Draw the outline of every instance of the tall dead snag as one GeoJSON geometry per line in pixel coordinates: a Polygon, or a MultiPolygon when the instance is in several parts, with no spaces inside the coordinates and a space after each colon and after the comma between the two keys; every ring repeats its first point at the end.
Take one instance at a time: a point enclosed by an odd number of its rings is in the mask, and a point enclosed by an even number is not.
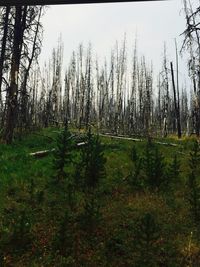
{"type": "Polygon", "coordinates": [[[14,130],[16,125],[17,115],[17,106],[18,102],[17,98],[18,96],[18,78],[19,70],[21,55],[23,39],[23,36],[26,25],[27,6],[15,6],[14,29],[13,39],[12,56],[11,62],[10,81],[10,85],[8,89],[7,96],[7,102],[6,123],[4,133],[4,139],[7,144],[11,143],[13,138],[14,130]]]}
{"type": "Polygon", "coordinates": [[[6,52],[6,48],[8,33],[9,23],[9,19],[10,11],[11,7],[9,6],[8,5],[5,9],[5,13],[3,17],[3,34],[1,42],[1,46],[0,61],[0,98],[1,96],[2,82],[3,78],[3,74],[4,64],[6,52]]]}
{"type": "Polygon", "coordinates": [[[61,74],[63,55],[63,44],[61,39],[60,38],[58,46],[56,50],[54,48],[53,53],[53,74],[52,93],[52,117],[53,123],[56,123],[61,120],[60,115],[62,108],[62,100],[61,102],[62,94],[62,89],[61,74]]]}
{"type": "Polygon", "coordinates": [[[79,130],[81,129],[83,121],[84,116],[84,112],[85,94],[86,89],[85,86],[86,78],[84,74],[83,73],[83,46],[81,43],[79,46],[78,58],[79,64],[79,97],[79,109],[78,120],[78,124],[79,130]]]}
{"type": "Polygon", "coordinates": [[[167,64],[166,47],[166,43],[164,46],[164,53],[163,70],[164,78],[163,82],[164,90],[164,111],[163,128],[163,133],[164,137],[166,137],[168,133],[168,120],[169,102],[169,88],[168,73],[167,64]]]}
{"type": "Polygon", "coordinates": [[[87,77],[86,81],[87,89],[87,99],[86,104],[85,121],[86,129],[90,128],[89,127],[91,113],[92,95],[92,91],[91,74],[91,60],[92,62],[91,53],[91,45],[89,45],[87,57],[86,75],[87,77]]]}
{"type": "Polygon", "coordinates": [[[151,123],[152,125],[153,109],[153,105],[152,101],[153,93],[152,84],[153,86],[153,81],[152,66],[149,72],[149,69],[148,71],[146,66],[144,66],[145,70],[145,92],[144,109],[144,114],[145,130],[145,134],[148,138],[150,134],[151,123]]]}
{"type": "Polygon", "coordinates": [[[181,138],[181,130],[180,117],[179,106],[177,102],[176,90],[175,86],[174,73],[173,68],[173,64],[174,63],[170,62],[171,72],[172,80],[172,84],[174,96],[174,103],[176,115],[177,127],[178,134],[178,138],[181,138]]]}
{"type": "Polygon", "coordinates": [[[123,45],[121,49],[118,48],[118,41],[116,44],[116,93],[115,110],[114,127],[114,131],[117,135],[119,133],[122,120],[123,102],[123,98],[122,91],[124,87],[125,89],[125,77],[127,60],[126,51],[126,38],[125,36],[123,43],[123,45]]]}
{"type": "Polygon", "coordinates": [[[2,91],[2,87],[4,71],[5,67],[6,57],[6,51],[8,40],[9,30],[10,16],[11,12],[11,8],[12,7],[8,6],[4,8],[3,7],[1,16],[2,20],[1,22],[2,26],[1,31],[3,32],[2,35],[1,40],[1,44],[0,63],[0,110],[1,122],[1,126],[3,126],[4,120],[3,112],[5,107],[3,106],[2,91]]]}
{"type": "Polygon", "coordinates": [[[138,75],[138,105],[137,110],[138,108],[138,114],[137,125],[138,133],[143,134],[144,134],[145,128],[145,91],[146,82],[145,81],[145,65],[144,60],[145,60],[144,56],[141,60],[140,65],[137,72],[138,72],[137,77],[138,75]]]}
{"type": "Polygon", "coordinates": [[[9,78],[9,84],[7,90],[6,101],[5,124],[4,129],[3,138],[6,143],[11,143],[13,139],[14,130],[17,126],[21,125],[21,121],[26,124],[28,100],[27,85],[29,74],[30,69],[33,61],[39,53],[41,45],[38,41],[38,34],[40,26],[39,22],[41,15],[42,7],[22,6],[19,5],[12,7],[12,19],[9,25],[11,34],[9,35],[9,39],[11,50],[11,52],[9,56],[11,59],[9,71],[10,71],[9,78]],[[18,96],[19,92],[21,93],[19,98],[18,96]]]}
{"type": "Polygon", "coordinates": [[[156,122],[158,123],[159,127],[159,132],[163,131],[162,130],[162,117],[161,102],[161,87],[160,74],[158,77],[158,95],[156,107],[156,112],[155,110],[156,116],[156,122]]]}
{"type": "Polygon", "coordinates": [[[183,0],[185,14],[186,24],[186,29],[183,33],[185,37],[182,48],[181,50],[186,49],[188,50],[190,55],[189,62],[188,67],[189,65],[189,74],[191,78],[193,85],[194,98],[193,105],[194,106],[193,110],[193,114],[194,128],[196,132],[196,135],[199,136],[200,134],[200,63],[199,65],[200,59],[200,45],[199,24],[200,24],[199,19],[200,10],[198,6],[194,12],[190,0],[183,0]]]}
{"type": "Polygon", "coordinates": [[[130,134],[136,131],[136,105],[137,85],[137,42],[135,41],[134,53],[133,58],[132,68],[131,83],[131,87],[130,98],[128,108],[129,108],[128,127],[129,134],[130,134]]]}
{"type": "Polygon", "coordinates": [[[188,97],[188,93],[186,89],[186,85],[182,90],[180,102],[180,107],[181,127],[182,131],[184,130],[186,135],[189,135],[190,131],[190,118],[189,114],[188,97]]]}
{"type": "Polygon", "coordinates": [[[74,123],[76,120],[76,119],[77,109],[76,111],[77,105],[76,88],[76,70],[77,72],[76,57],[74,50],[73,52],[69,68],[69,74],[68,76],[71,94],[71,119],[74,123]]]}
{"type": "MultiPolygon", "coordinates": [[[[25,51],[24,50],[23,66],[22,81],[20,93],[21,93],[19,107],[20,105],[19,112],[19,116],[21,129],[24,127],[26,127],[32,123],[28,120],[28,94],[27,87],[30,71],[33,61],[37,59],[39,54],[40,54],[41,48],[41,36],[39,39],[39,35],[41,31],[41,26],[40,21],[42,13],[43,8],[42,6],[40,7],[30,7],[28,8],[27,17],[27,23],[28,25],[26,30],[29,29],[29,36],[27,36],[29,39],[30,46],[27,45],[25,51]],[[32,24],[36,26],[33,27],[32,24]]],[[[26,37],[24,38],[26,41],[26,37]]]]}
{"type": "Polygon", "coordinates": [[[176,58],[176,79],[177,95],[177,99],[178,103],[177,103],[178,105],[179,113],[180,115],[180,102],[179,87],[179,68],[178,55],[177,42],[175,37],[175,42],[176,58]]]}
{"type": "Polygon", "coordinates": [[[65,83],[64,93],[63,104],[63,119],[64,121],[64,117],[65,115],[68,119],[68,121],[71,117],[70,110],[70,85],[68,76],[69,76],[67,71],[66,70],[65,77],[65,81],[64,79],[65,83]]]}
{"type": "Polygon", "coordinates": [[[115,78],[115,57],[113,49],[111,52],[110,63],[110,71],[108,81],[108,87],[110,90],[109,106],[108,109],[108,127],[113,133],[114,129],[114,116],[115,109],[114,102],[114,96],[115,78]]]}

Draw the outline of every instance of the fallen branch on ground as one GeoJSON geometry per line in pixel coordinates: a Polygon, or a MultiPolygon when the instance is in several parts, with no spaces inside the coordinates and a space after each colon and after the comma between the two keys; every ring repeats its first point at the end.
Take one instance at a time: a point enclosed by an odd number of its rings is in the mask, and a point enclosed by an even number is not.
{"type": "MultiPolygon", "coordinates": [[[[144,141],[144,139],[134,138],[122,136],[118,136],[107,134],[99,134],[100,136],[114,138],[112,139],[117,139],[128,140],[136,142],[140,142],[144,141]]],[[[168,146],[176,146],[176,147],[180,145],[178,144],[172,143],[168,143],[164,142],[154,141],[154,143],[168,146]]]]}
{"type": "MultiPolygon", "coordinates": [[[[32,157],[40,158],[44,157],[48,155],[56,150],[54,147],[53,149],[40,151],[35,152],[31,153],[29,153],[29,156],[34,156],[32,157]]],[[[88,143],[84,142],[79,142],[81,143],[77,143],[76,146],[76,147],[80,147],[85,145],[88,143]]]]}
{"type": "Polygon", "coordinates": [[[48,150],[39,151],[31,153],[29,153],[29,155],[37,158],[41,158],[46,156],[52,152],[55,151],[55,147],[54,149],[48,150]]]}
{"type": "Polygon", "coordinates": [[[140,139],[127,137],[122,136],[118,136],[107,134],[99,134],[99,136],[108,137],[116,139],[128,140],[137,142],[141,142],[144,140],[140,139]]]}
{"type": "Polygon", "coordinates": [[[175,147],[179,146],[179,144],[171,143],[167,143],[155,141],[156,144],[159,144],[169,146],[175,146],[175,147]]]}

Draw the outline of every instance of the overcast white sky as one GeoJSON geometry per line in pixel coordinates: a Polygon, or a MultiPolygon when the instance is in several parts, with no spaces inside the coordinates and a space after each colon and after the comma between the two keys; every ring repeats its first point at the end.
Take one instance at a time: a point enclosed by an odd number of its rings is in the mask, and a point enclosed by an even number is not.
{"type": "MultiPolygon", "coordinates": [[[[61,33],[64,44],[64,67],[68,62],[73,50],[76,50],[81,41],[87,47],[88,42],[92,43],[94,53],[97,53],[99,58],[103,58],[110,55],[111,48],[115,45],[116,40],[121,41],[126,32],[128,48],[131,54],[136,32],[137,32],[139,54],[144,55],[148,60],[153,62],[155,72],[158,72],[161,66],[164,40],[166,41],[168,50],[168,56],[169,60],[175,61],[175,55],[174,38],[177,38],[178,44],[180,49],[182,39],[179,35],[183,32],[185,25],[183,7],[182,0],[168,0],[168,1],[120,3],[70,5],[50,6],[46,12],[42,20],[44,28],[44,36],[43,47],[41,57],[41,62],[43,62],[51,57],[52,49],[57,46],[58,39],[61,33]]],[[[181,63],[180,71],[184,73],[184,63],[181,63]]]]}

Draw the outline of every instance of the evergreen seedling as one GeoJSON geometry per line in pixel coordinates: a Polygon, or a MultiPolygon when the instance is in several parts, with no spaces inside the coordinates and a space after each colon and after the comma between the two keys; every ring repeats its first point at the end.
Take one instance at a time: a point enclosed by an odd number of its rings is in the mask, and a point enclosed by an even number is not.
{"type": "Polygon", "coordinates": [[[72,136],[69,130],[68,129],[67,123],[66,122],[64,130],[60,135],[57,140],[57,148],[54,154],[54,168],[56,173],[55,176],[56,181],[59,182],[65,179],[67,175],[66,168],[65,170],[66,165],[67,165],[71,164],[72,160],[72,149],[73,147],[72,136]]]}
{"type": "Polygon", "coordinates": [[[87,134],[86,140],[87,146],[82,150],[81,157],[82,174],[81,174],[83,182],[83,189],[87,191],[92,191],[98,188],[100,180],[105,177],[105,164],[106,160],[104,156],[103,150],[103,146],[102,146],[100,141],[99,136],[96,136],[92,135],[90,129],[87,134]]]}
{"type": "Polygon", "coordinates": [[[133,145],[131,149],[130,156],[130,157],[132,161],[132,162],[136,162],[138,159],[138,153],[136,147],[133,145]]]}
{"type": "Polygon", "coordinates": [[[164,158],[162,154],[158,149],[153,143],[148,141],[147,145],[146,146],[145,153],[143,159],[143,169],[145,173],[146,177],[147,184],[150,188],[154,189],[158,189],[163,185],[164,181],[164,158]]]}
{"type": "Polygon", "coordinates": [[[82,168],[79,174],[79,182],[82,187],[82,191],[85,196],[85,200],[84,213],[82,217],[83,221],[87,222],[87,226],[91,227],[90,229],[91,231],[93,227],[99,220],[100,214],[99,209],[100,205],[98,195],[99,197],[99,188],[100,182],[105,176],[105,164],[106,160],[104,156],[103,150],[103,146],[102,146],[100,141],[99,136],[93,136],[90,130],[89,130],[86,137],[86,147],[82,149],[81,156],[81,164],[82,168]]]}
{"type": "Polygon", "coordinates": [[[59,252],[59,254],[64,255],[62,256],[67,256],[71,255],[73,246],[72,224],[72,214],[67,210],[64,215],[64,216],[61,220],[58,227],[57,233],[54,240],[53,244],[53,248],[59,252]]]}
{"type": "Polygon", "coordinates": [[[54,154],[53,165],[54,171],[53,180],[48,186],[50,195],[49,196],[49,204],[51,207],[51,212],[54,217],[59,216],[64,211],[69,208],[72,210],[75,204],[75,190],[73,173],[74,147],[73,136],[70,132],[68,128],[67,122],[66,121],[64,129],[60,134],[57,139],[57,146],[54,154]]]}
{"type": "Polygon", "coordinates": [[[136,266],[146,266],[151,267],[155,266],[154,257],[155,247],[155,243],[159,236],[159,228],[157,223],[153,214],[149,213],[145,213],[141,218],[139,222],[137,233],[137,243],[140,254],[140,256],[138,260],[138,265],[136,266]]]}
{"type": "Polygon", "coordinates": [[[177,184],[180,174],[180,161],[178,159],[177,155],[175,154],[172,161],[169,165],[167,172],[166,183],[165,181],[166,186],[170,187],[174,185],[176,182],[177,184]]]}
{"type": "Polygon", "coordinates": [[[198,167],[200,163],[200,150],[197,142],[195,142],[192,150],[190,154],[189,164],[190,168],[190,172],[188,180],[188,184],[189,192],[188,197],[192,213],[196,222],[199,223],[200,221],[200,185],[198,180],[199,176],[198,171],[198,167]]]}
{"type": "Polygon", "coordinates": [[[134,190],[139,190],[143,189],[145,183],[144,178],[141,174],[142,163],[142,159],[140,157],[135,163],[134,169],[131,173],[128,178],[128,180],[131,186],[134,190]]]}

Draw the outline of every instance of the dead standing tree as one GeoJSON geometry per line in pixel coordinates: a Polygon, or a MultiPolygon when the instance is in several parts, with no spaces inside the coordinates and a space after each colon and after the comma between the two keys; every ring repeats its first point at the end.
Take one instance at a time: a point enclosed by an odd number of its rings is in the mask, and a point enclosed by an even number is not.
{"type": "Polygon", "coordinates": [[[3,137],[6,143],[11,143],[13,139],[14,130],[16,125],[17,117],[18,94],[18,79],[20,63],[22,51],[22,46],[24,37],[24,33],[26,25],[27,7],[28,6],[16,6],[15,9],[13,41],[12,52],[11,68],[10,75],[10,84],[8,88],[7,97],[6,123],[3,137]]]}
{"type": "Polygon", "coordinates": [[[86,67],[86,81],[87,95],[85,116],[85,125],[87,130],[89,129],[89,125],[91,116],[92,100],[92,67],[91,47],[91,43],[88,48],[87,58],[86,67]]]}
{"type": "Polygon", "coordinates": [[[57,125],[61,119],[62,101],[62,91],[61,72],[62,68],[63,52],[63,44],[61,39],[59,39],[59,41],[58,46],[56,50],[54,48],[53,53],[53,62],[52,60],[53,68],[53,72],[52,91],[52,116],[53,114],[52,121],[53,119],[52,123],[54,123],[57,125]]]}
{"type": "Polygon", "coordinates": [[[2,87],[3,75],[5,62],[6,56],[6,48],[8,40],[9,22],[10,18],[9,20],[11,8],[12,7],[8,6],[4,8],[3,7],[2,15],[1,13],[2,18],[2,22],[1,22],[3,29],[2,28],[3,34],[1,40],[1,45],[0,62],[0,104],[1,106],[2,96],[2,87]]]}
{"type": "Polygon", "coordinates": [[[1,38],[0,43],[1,43],[0,64],[0,108],[1,126],[3,129],[4,121],[4,115],[6,106],[4,104],[3,91],[7,89],[8,85],[8,79],[6,80],[5,76],[8,76],[9,70],[9,55],[11,51],[10,50],[10,44],[9,37],[11,33],[12,17],[13,10],[14,9],[9,6],[1,8],[1,16],[0,26],[1,38]]]}
{"type": "MultiPolygon", "coordinates": [[[[7,89],[6,100],[5,106],[6,104],[5,120],[4,118],[5,124],[4,129],[3,138],[6,143],[11,143],[13,139],[15,129],[17,125],[19,112],[19,101],[18,97],[20,86],[19,79],[19,75],[23,73],[21,72],[23,64],[28,58],[30,63],[32,63],[31,56],[27,54],[28,48],[32,42],[33,46],[34,51],[34,43],[36,42],[37,36],[37,25],[32,21],[36,18],[38,13],[34,13],[39,9],[35,7],[25,6],[21,6],[19,5],[12,8],[13,14],[13,23],[9,26],[13,29],[11,31],[12,33],[10,37],[11,49],[11,55],[10,70],[9,68],[10,74],[9,85],[7,89]],[[36,35],[36,39],[34,37],[35,35],[33,33],[33,42],[30,41],[30,37],[29,34],[33,31],[36,35]],[[36,31],[34,30],[36,25],[36,31]]],[[[32,57],[34,58],[36,54],[32,53],[32,57]]],[[[27,68],[30,70],[30,67],[27,68]]]]}
{"type": "Polygon", "coordinates": [[[178,96],[177,91],[175,85],[174,72],[173,68],[173,64],[174,63],[170,62],[171,73],[172,79],[172,85],[174,96],[174,103],[176,116],[177,128],[178,134],[178,138],[181,138],[181,129],[180,116],[179,103],[179,99],[177,99],[177,94],[178,96]]]}
{"type": "Polygon", "coordinates": [[[181,51],[185,50],[186,48],[189,52],[190,57],[188,67],[189,65],[189,74],[191,78],[193,85],[194,99],[193,104],[194,108],[193,112],[194,122],[194,128],[197,136],[199,136],[200,134],[200,63],[199,65],[200,59],[200,37],[199,33],[200,29],[199,24],[200,26],[200,7],[196,7],[196,10],[194,11],[191,3],[190,0],[184,0],[184,7],[186,23],[186,29],[183,33],[185,37],[181,51]]]}
{"type": "MultiPolygon", "coordinates": [[[[42,34],[42,27],[40,23],[41,18],[44,7],[40,6],[41,7],[29,7],[29,9],[27,13],[27,21],[28,27],[27,25],[26,32],[28,29],[29,35],[25,36],[24,40],[26,44],[22,57],[22,63],[23,67],[22,74],[22,81],[20,90],[19,109],[19,124],[22,131],[23,126],[24,127],[26,128],[32,124],[32,121],[29,120],[29,108],[28,106],[30,101],[28,101],[30,97],[29,96],[30,94],[27,89],[30,71],[34,61],[36,62],[39,54],[40,54],[41,50],[42,34]],[[33,25],[35,26],[30,26],[33,25]]],[[[33,92],[33,102],[35,98],[35,92],[33,92]]],[[[34,91],[35,90],[35,86],[33,84],[32,90],[34,91]]],[[[34,83],[35,85],[35,80],[34,83]]],[[[31,118],[33,117],[32,115],[31,118]]]]}
{"type": "Polygon", "coordinates": [[[137,42],[135,41],[134,53],[133,58],[132,67],[131,84],[131,88],[129,104],[129,114],[128,119],[129,117],[128,128],[129,134],[130,134],[136,131],[136,119],[137,117],[136,112],[137,102],[136,104],[137,90],[137,70],[138,66],[137,57],[137,42]]]}
{"type": "Polygon", "coordinates": [[[166,137],[167,137],[168,133],[169,115],[169,103],[170,99],[169,92],[169,81],[168,74],[167,61],[166,48],[166,44],[164,44],[164,51],[163,64],[163,68],[161,74],[161,85],[163,100],[162,106],[163,112],[163,117],[162,115],[163,121],[163,136],[166,137]]]}
{"type": "Polygon", "coordinates": [[[115,110],[114,127],[114,131],[117,135],[119,133],[120,129],[120,123],[122,119],[121,115],[122,115],[123,100],[122,91],[124,88],[125,90],[124,81],[125,83],[124,77],[125,79],[126,65],[126,38],[124,38],[123,44],[121,49],[118,48],[118,43],[116,43],[116,91],[115,110]]]}

